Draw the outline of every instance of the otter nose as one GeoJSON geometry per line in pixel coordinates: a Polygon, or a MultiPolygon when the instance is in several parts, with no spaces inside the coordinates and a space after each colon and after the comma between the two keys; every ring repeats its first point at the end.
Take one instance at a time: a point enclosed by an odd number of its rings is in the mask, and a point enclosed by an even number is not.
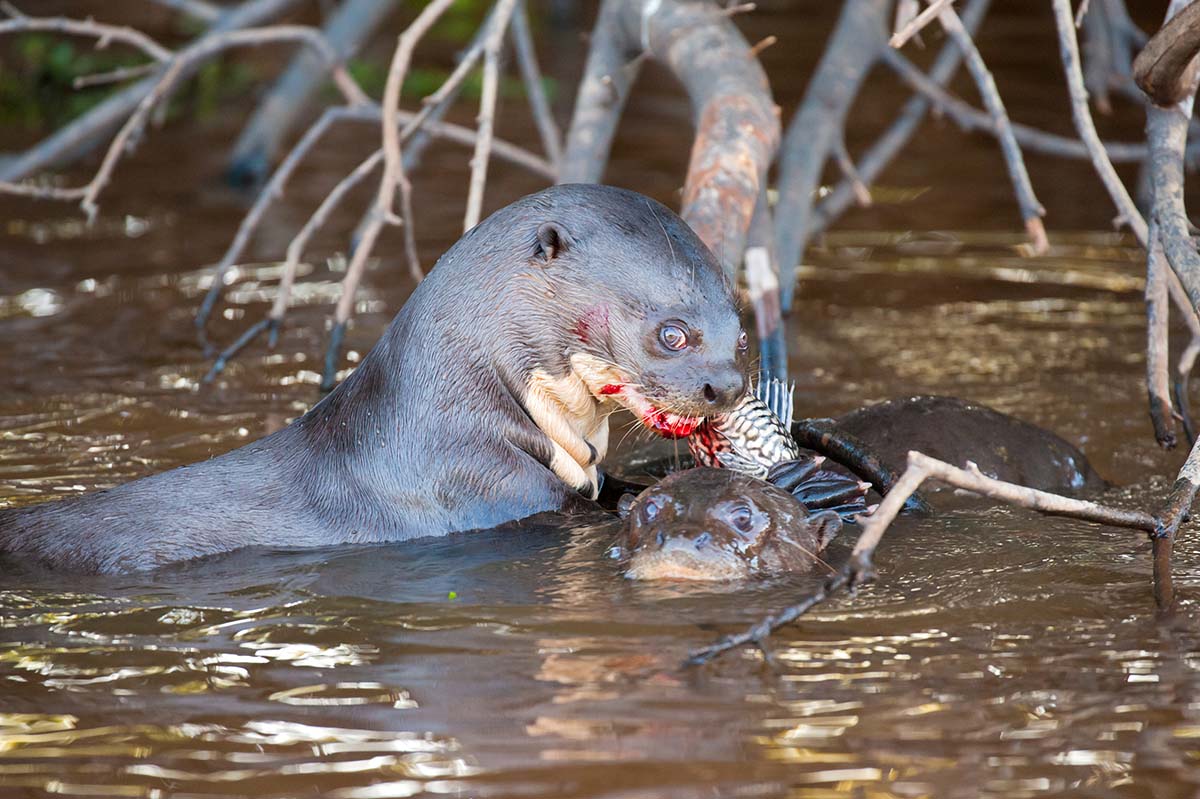
{"type": "Polygon", "coordinates": [[[746,376],[738,370],[729,369],[713,376],[702,388],[702,396],[709,405],[719,408],[727,408],[735,405],[746,391],[746,376]]]}

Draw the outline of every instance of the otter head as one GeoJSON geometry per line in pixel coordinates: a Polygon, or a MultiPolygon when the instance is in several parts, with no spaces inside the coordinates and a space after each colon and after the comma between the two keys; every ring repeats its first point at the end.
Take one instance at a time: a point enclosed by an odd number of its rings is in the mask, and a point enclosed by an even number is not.
{"type": "Polygon", "coordinates": [[[632,412],[646,427],[665,437],[687,437],[708,415],[730,410],[746,391],[747,339],[739,318],[733,287],[714,255],[679,217],[657,202],[634,192],[598,185],[564,185],[533,195],[521,204],[519,222],[527,259],[510,284],[523,298],[520,318],[511,321],[526,359],[526,410],[553,444],[555,456],[550,465],[559,476],[585,493],[595,494],[595,463],[606,454],[608,414],[620,406],[632,412]]]}
{"type": "Polygon", "coordinates": [[[810,512],[786,492],[760,480],[725,469],[699,468],[673,474],[633,499],[623,499],[621,509],[624,519],[616,554],[627,559],[626,576],[632,579],[733,580],[756,576],[808,571],[821,561],[820,554],[841,529],[841,518],[833,511],[810,512]]]}
{"type": "Polygon", "coordinates": [[[588,195],[584,203],[566,207],[551,201],[534,233],[532,264],[553,294],[553,312],[566,334],[554,358],[582,381],[596,402],[624,406],[649,428],[666,437],[687,437],[705,417],[731,409],[746,392],[747,336],[740,322],[733,286],[711,251],[680,218],[661,204],[635,193],[609,187],[567,186],[564,190],[588,195]]]}

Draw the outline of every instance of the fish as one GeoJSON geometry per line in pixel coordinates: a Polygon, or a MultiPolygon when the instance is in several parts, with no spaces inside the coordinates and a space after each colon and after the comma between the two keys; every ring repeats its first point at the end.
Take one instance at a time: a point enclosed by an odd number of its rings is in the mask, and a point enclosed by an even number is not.
{"type": "Polygon", "coordinates": [[[786,385],[777,379],[763,381],[744,396],[732,410],[706,418],[688,437],[688,447],[698,467],[723,468],[765,481],[785,489],[809,509],[833,509],[847,522],[868,514],[877,506],[868,506],[865,500],[870,484],[822,467],[825,457],[801,449],[790,433],[794,415],[794,384],[786,385]]]}
{"type": "Polygon", "coordinates": [[[803,452],[790,434],[794,411],[794,384],[786,385],[777,379],[760,381],[757,387],[746,393],[732,410],[707,417],[688,437],[689,449],[698,466],[730,469],[765,480],[772,467],[784,462],[800,459],[803,452]]]}

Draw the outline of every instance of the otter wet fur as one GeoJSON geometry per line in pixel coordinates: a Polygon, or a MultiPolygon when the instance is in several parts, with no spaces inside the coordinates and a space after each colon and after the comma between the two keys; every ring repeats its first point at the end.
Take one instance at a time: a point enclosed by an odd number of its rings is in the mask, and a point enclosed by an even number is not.
{"type": "Polygon", "coordinates": [[[726,581],[812,571],[824,564],[821,554],[843,525],[835,510],[810,511],[786,490],[733,470],[702,467],[675,473],[622,504],[623,523],[614,554],[625,559],[625,576],[640,580],[664,580],[726,581]]]}
{"type": "Polygon", "coordinates": [[[520,199],[474,227],[441,257],[355,372],[308,413],[277,433],[225,455],[74,499],[0,512],[0,550],[34,556],[52,566],[92,572],[136,571],[253,545],[289,547],[392,541],[485,528],[547,511],[570,510],[597,494],[597,466],[608,450],[608,414],[623,406],[660,435],[684,438],[708,415],[731,409],[746,391],[747,351],[732,287],[714,256],[687,225],[665,206],[633,192],[595,185],[563,185],[520,199]]]}

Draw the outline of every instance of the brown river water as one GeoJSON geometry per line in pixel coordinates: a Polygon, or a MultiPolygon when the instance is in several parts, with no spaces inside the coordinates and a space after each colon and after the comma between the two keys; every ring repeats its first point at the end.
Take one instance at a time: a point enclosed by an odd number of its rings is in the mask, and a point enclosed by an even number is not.
{"type": "MultiPolygon", "coordinates": [[[[380,547],[243,552],[150,574],[85,579],[0,560],[0,796],[218,797],[399,797],[417,795],[556,797],[1196,796],[1200,789],[1200,553],[1188,526],[1177,548],[1178,613],[1155,618],[1146,541],[1127,532],[975,505],[927,519],[902,519],[881,546],[878,583],[827,604],[775,638],[776,672],[749,650],[694,671],[677,668],[686,651],[743,626],[810,586],[812,577],[720,589],[630,584],[603,555],[612,530],[529,527],[380,547]]],[[[993,144],[934,121],[885,177],[876,207],[852,213],[807,256],[789,333],[801,412],[823,416],[896,395],[939,392],[971,398],[1054,429],[1083,448],[1114,487],[1110,502],[1150,507],[1164,495],[1182,455],[1157,450],[1144,412],[1142,263],[1129,239],[1108,231],[1112,211],[1087,167],[1030,156],[1034,183],[1047,209],[1052,251],[1038,260],[1021,256],[1018,218],[993,144]]],[[[198,385],[207,366],[190,326],[211,265],[232,236],[245,200],[218,185],[222,160],[247,104],[235,116],[159,129],[120,171],[93,230],[69,206],[0,202],[0,505],[66,497],[218,454],[276,429],[314,403],[324,327],[338,285],[335,258],[367,197],[360,195],[318,240],[278,350],[253,347],[212,387],[198,385]]],[[[225,342],[265,310],[277,286],[276,259],[323,193],[373,145],[373,129],[340,132],[313,157],[265,225],[213,331],[225,342]]],[[[980,42],[1016,119],[1069,131],[1049,18],[1041,3],[1000,3],[980,42]]],[[[649,73],[632,105],[607,179],[675,203],[691,135],[686,104],[660,73],[649,73]]],[[[752,40],[776,32],[782,41],[763,54],[786,114],[793,109],[833,19],[831,3],[776,4],[741,20],[752,40]]],[[[433,148],[416,180],[419,243],[426,264],[458,236],[469,155],[449,145],[433,148]]],[[[364,354],[410,291],[396,234],[387,235],[363,289],[347,349],[364,354]]],[[[889,77],[877,73],[857,107],[848,139],[859,152],[903,98],[889,77]]],[[[574,33],[538,32],[548,71],[570,86],[583,52],[574,33]]],[[[492,209],[540,185],[536,180],[499,164],[487,192],[492,209]]],[[[505,102],[499,132],[534,147],[537,140],[518,101],[505,102]]],[[[1141,112],[1123,107],[1101,124],[1107,136],[1137,137],[1141,112]]],[[[111,20],[138,21],[124,3],[84,7],[111,20]]],[[[15,150],[37,134],[12,129],[0,144],[15,150]]],[[[46,2],[47,10],[74,12],[83,4],[46,2]]]]}

